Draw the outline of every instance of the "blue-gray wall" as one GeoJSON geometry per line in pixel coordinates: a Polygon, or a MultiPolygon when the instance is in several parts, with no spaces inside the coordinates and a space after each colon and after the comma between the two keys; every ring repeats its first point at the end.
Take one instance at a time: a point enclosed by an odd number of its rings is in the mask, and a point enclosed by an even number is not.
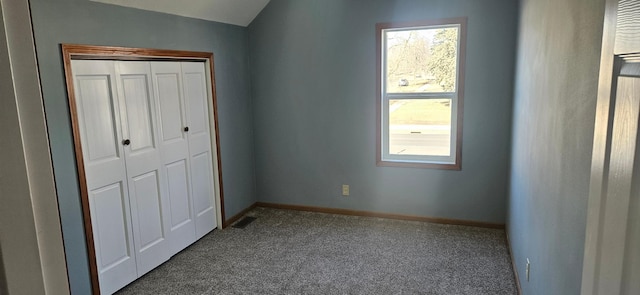
{"type": "Polygon", "coordinates": [[[508,230],[513,251],[524,294],[572,295],[580,293],[590,172],[591,154],[595,117],[597,83],[604,10],[604,0],[523,0],[521,4],[514,110],[512,163],[508,221],[508,230]],[[525,277],[526,258],[531,260],[531,274],[529,283],[525,277]]]}
{"type": "Polygon", "coordinates": [[[255,202],[255,192],[251,104],[248,56],[248,36],[246,28],[91,2],[87,0],[31,0],[33,22],[41,80],[57,186],[61,218],[71,286],[73,294],[89,294],[90,283],[77,176],[70,120],[60,48],[60,43],[69,43],[202,51],[214,52],[221,144],[223,181],[225,201],[225,211],[228,218],[255,202]]]}
{"type": "Polygon", "coordinates": [[[259,201],[289,204],[351,209],[499,223],[505,223],[509,163],[513,80],[517,25],[517,0],[469,0],[272,0],[249,27],[257,192],[259,201]],[[401,22],[455,17],[468,16],[468,26],[462,171],[385,167],[377,167],[375,154],[376,90],[375,24],[379,22],[401,22]],[[351,196],[341,197],[341,184],[351,185],[351,196]]]}

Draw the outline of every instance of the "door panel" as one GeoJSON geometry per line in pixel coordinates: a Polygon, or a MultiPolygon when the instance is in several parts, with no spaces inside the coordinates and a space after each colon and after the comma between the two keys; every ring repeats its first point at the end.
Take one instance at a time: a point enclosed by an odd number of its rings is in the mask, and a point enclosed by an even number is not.
{"type": "Polygon", "coordinates": [[[211,159],[208,152],[204,152],[191,158],[193,159],[192,166],[193,176],[191,181],[193,185],[193,197],[195,205],[194,207],[196,219],[196,237],[199,239],[211,231],[217,226],[215,205],[213,201],[213,185],[210,165],[211,159]]]}
{"type": "Polygon", "coordinates": [[[623,266],[621,270],[622,283],[621,288],[621,294],[640,294],[640,174],[640,146],[638,143],[640,140],[640,129],[638,125],[640,118],[640,64],[636,64],[636,67],[631,67],[623,68],[623,74],[631,74],[635,76],[619,78],[619,82],[618,98],[626,97],[623,101],[629,101],[635,108],[631,109],[636,112],[628,115],[630,120],[635,120],[635,128],[628,128],[626,133],[634,143],[634,147],[633,156],[626,159],[632,167],[629,167],[630,177],[631,183],[627,208],[620,208],[627,211],[627,217],[626,226],[626,235],[622,235],[625,240],[622,244],[624,248],[622,255],[619,255],[623,266]]]}
{"type": "Polygon", "coordinates": [[[601,261],[602,270],[611,278],[599,284],[599,294],[620,294],[624,247],[623,241],[626,235],[626,226],[618,226],[618,219],[627,220],[629,201],[631,189],[631,183],[638,128],[638,116],[640,112],[640,97],[632,94],[634,78],[620,77],[618,81],[618,86],[614,117],[610,162],[607,196],[607,203],[605,209],[604,229],[602,239],[603,247],[609,251],[620,254],[609,256],[602,256],[607,261],[601,261]]]}
{"type": "MultiPolygon", "coordinates": [[[[622,294],[640,294],[640,209],[640,175],[635,172],[633,183],[631,198],[629,208],[629,214],[626,243],[625,248],[625,253],[622,282],[622,294]]],[[[639,150],[637,146],[635,150],[639,150]]]]}
{"type": "Polygon", "coordinates": [[[157,127],[155,116],[150,64],[146,62],[116,62],[120,105],[124,106],[119,113],[123,124],[123,136],[131,141],[130,145],[124,146],[129,194],[135,245],[138,277],[142,275],[166,261],[170,258],[170,243],[168,239],[168,200],[165,177],[160,164],[160,153],[155,134],[157,127]]]}
{"type": "Polygon", "coordinates": [[[195,235],[195,224],[193,220],[191,206],[188,175],[187,162],[185,158],[176,162],[167,164],[166,166],[169,189],[171,220],[170,228],[172,235],[172,251],[176,253],[185,248],[196,240],[195,235]]]}
{"type": "Polygon", "coordinates": [[[638,123],[640,116],[640,24],[640,3],[636,0],[606,0],[597,99],[591,167],[590,187],[584,252],[581,294],[590,295],[621,294],[640,294],[640,222],[640,144],[640,129],[638,123]]]}
{"type": "MultiPolygon", "coordinates": [[[[208,114],[207,116],[208,109],[206,99],[206,86],[204,72],[189,72],[186,69],[183,77],[185,86],[185,98],[188,103],[190,132],[192,136],[201,134],[208,131],[208,114]]],[[[186,64],[184,68],[188,68],[186,64]]]]}
{"type": "Polygon", "coordinates": [[[188,189],[187,167],[185,159],[166,165],[167,173],[167,177],[169,185],[169,193],[171,205],[171,225],[172,229],[180,226],[191,219],[188,196],[189,196],[188,189]]]}
{"type": "Polygon", "coordinates": [[[161,164],[167,176],[168,193],[170,201],[168,208],[170,217],[169,233],[171,254],[177,253],[196,240],[194,216],[192,211],[191,190],[189,182],[189,151],[187,137],[184,127],[186,127],[186,114],[184,109],[180,62],[151,62],[154,90],[159,99],[158,110],[162,128],[159,141],[161,152],[161,164]]]}
{"type": "Polygon", "coordinates": [[[88,154],[87,161],[92,162],[103,159],[112,160],[119,157],[117,146],[117,136],[111,91],[110,81],[110,77],[107,73],[106,75],[78,76],[77,82],[79,97],[84,98],[79,100],[80,110],[85,129],[91,132],[85,132],[87,140],[87,144],[85,148],[88,154]]]}
{"type": "Polygon", "coordinates": [[[609,134],[605,137],[597,133],[594,146],[604,143],[606,158],[601,162],[594,156],[595,165],[603,165],[601,182],[595,183],[601,188],[591,192],[589,224],[587,228],[587,241],[585,245],[585,267],[583,273],[583,294],[640,294],[640,288],[640,213],[640,91],[640,53],[616,57],[611,83],[607,86],[615,91],[609,91],[611,108],[607,122],[607,130],[609,134]]]}
{"type": "Polygon", "coordinates": [[[212,170],[211,145],[211,139],[209,129],[208,86],[206,82],[206,72],[204,63],[194,62],[181,62],[184,84],[185,102],[187,106],[187,124],[190,128],[188,135],[190,160],[192,171],[191,175],[194,206],[194,213],[196,220],[196,237],[200,238],[212,230],[217,226],[215,202],[214,201],[214,186],[212,170]]]}
{"type": "Polygon", "coordinates": [[[196,230],[197,238],[200,238],[205,235],[216,227],[216,222],[215,215],[216,213],[212,195],[213,195],[212,184],[211,180],[212,178],[210,166],[211,160],[209,152],[205,152],[192,157],[192,182],[196,222],[196,230]]]}
{"type": "Polygon", "coordinates": [[[129,202],[125,197],[128,189],[123,148],[121,144],[122,134],[119,112],[119,101],[115,98],[116,90],[116,76],[113,61],[104,61],[73,60],[72,65],[74,76],[74,89],[78,123],[83,154],[85,174],[93,233],[93,241],[96,254],[96,259],[101,293],[110,294],[131,282],[137,278],[129,202]]]}
{"type": "Polygon", "coordinates": [[[145,208],[136,210],[140,235],[135,237],[139,240],[141,252],[162,241],[164,237],[162,223],[161,201],[160,197],[157,171],[152,171],[145,174],[132,178],[134,196],[131,199],[136,201],[137,208],[145,208]]]}
{"type": "MultiPolygon", "coordinates": [[[[183,133],[182,129],[184,120],[183,117],[182,106],[179,98],[181,97],[178,73],[155,73],[155,78],[160,107],[160,113],[162,125],[163,142],[183,139],[183,133]]],[[[164,69],[173,67],[168,65],[164,69]]],[[[155,66],[156,70],[161,67],[155,66]]]]}
{"type": "Polygon", "coordinates": [[[128,234],[127,230],[127,226],[128,221],[125,215],[125,208],[124,204],[126,201],[122,185],[122,183],[116,183],[94,190],[90,192],[91,207],[94,214],[94,237],[102,250],[98,253],[97,257],[98,265],[102,273],[106,272],[110,269],[118,266],[118,264],[127,259],[131,259],[133,252],[128,243],[131,238],[128,234]]]}
{"type": "Polygon", "coordinates": [[[192,182],[196,215],[198,217],[207,211],[213,208],[213,202],[209,196],[212,194],[210,180],[211,176],[208,163],[210,160],[209,153],[207,152],[193,156],[192,169],[192,182]]]}
{"type": "Polygon", "coordinates": [[[89,192],[89,200],[93,230],[93,236],[96,249],[96,260],[99,276],[101,294],[111,294],[137,278],[135,259],[129,220],[126,213],[128,209],[126,197],[124,192],[123,183],[118,182],[89,192]]]}
{"type": "Polygon", "coordinates": [[[122,81],[127,113],[127,129],[131,138],[137,139],[131,142],[131,151],[135,151],[146,148],[155,148],[152,126],[151,106],[150,98],[147,87],[148,83],[146,75],[121,75],[122,81]]]}

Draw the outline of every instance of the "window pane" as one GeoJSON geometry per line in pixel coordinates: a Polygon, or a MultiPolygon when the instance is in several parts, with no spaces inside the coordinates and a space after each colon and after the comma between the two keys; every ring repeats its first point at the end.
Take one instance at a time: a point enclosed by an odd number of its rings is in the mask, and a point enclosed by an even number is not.
{"type": "Polygon", "coordinates": [[[386,32],[386,93],[439,92],[454,92],[456,84],[456,65],[457,59],[458,27],[448,28],[420,29],[386,32]]]}
{"type": "Polygon", "coordinates": [[[451,99],[399,99],[397,100],[389,100],[389,153],[393,155],[413,155],[436,156],[450,156],[451,132],[451,99]]]}

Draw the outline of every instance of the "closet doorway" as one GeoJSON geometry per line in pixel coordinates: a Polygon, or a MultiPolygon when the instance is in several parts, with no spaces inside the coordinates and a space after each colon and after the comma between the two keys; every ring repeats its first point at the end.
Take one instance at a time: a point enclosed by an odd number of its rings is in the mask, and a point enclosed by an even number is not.
{"type": "Polygon", "coordinates": [[[80,187],[85,232],[89,257],[93,294],[111,294],[162,263],[215,228],[222,228],[224,218],[221,168],[213,60],[213,53],[62,44],[62,48],[80,187]]]}

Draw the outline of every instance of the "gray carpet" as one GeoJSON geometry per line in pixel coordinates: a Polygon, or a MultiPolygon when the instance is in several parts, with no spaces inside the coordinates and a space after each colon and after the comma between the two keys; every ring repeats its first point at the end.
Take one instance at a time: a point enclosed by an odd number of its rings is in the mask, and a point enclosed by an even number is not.
{"type": "Polygon", "coordinates": [[[224,230],[215,230],[159,267],[123,289],[118,294],[417,294],[516,294],[515,283],[505,242],[505,231],[501,230],[394,220],[259,208],[247,214],[258,218],[244,229],[229,228],[224,230]]]}

